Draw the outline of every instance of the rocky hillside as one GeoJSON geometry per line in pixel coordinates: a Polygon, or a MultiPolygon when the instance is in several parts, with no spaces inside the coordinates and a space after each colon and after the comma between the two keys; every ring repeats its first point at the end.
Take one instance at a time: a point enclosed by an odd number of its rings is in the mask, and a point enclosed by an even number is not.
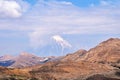
{"type": "Polygon", "coordinates": [[[89,50],[84,58],[84,60],[95,62],[104,62],[102,63],[107,62],[120,62],[120,39],[116,38],[111,38],[106,41],[104,41],[94,48],[93,48],[89,50]]]}
{"type": "MultiPolygon", "coordinates": [[[[72,54],[69,54],[64,57],[63,57],[58,60],[48,62],[44,64],[34,66],[30,67],[23,68],[21,69],[5,68],[1,67],[0,70],[1,70],[0,75],[0,80],[1,80],[5,77],[3,76],[7,76],[8,80],[44,80],[120,80],[120,39],[116,38],[112,38],[108,40],[101,43],[97,46],[96,47],[91,49],[88,51],[84,50],[80,50],[72,54]]],[[[24,56],[26,55],[29,56],[26,53],[24,56]]]]}
{"type": "Polygon", "coordinates": [[[88,51],[84,50],[80,50],[72,54],[69,54],[64,57],[59,61],[48,63],[45,64],[38,68],[32,69],[30,72],[30,73],[38,78],[42,78],[44,80],[77,80],[120,80],[120,68],[119,64],[120,56],[120,39],[116,38],[110,38],[112,39],[108,39],[108,40],[101,43],[99,45],[94,48],[93,48],[88,51]]]}

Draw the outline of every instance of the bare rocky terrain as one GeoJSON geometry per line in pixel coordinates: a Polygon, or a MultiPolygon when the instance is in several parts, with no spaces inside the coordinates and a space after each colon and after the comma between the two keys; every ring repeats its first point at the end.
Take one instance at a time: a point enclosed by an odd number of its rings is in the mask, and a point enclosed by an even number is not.
{"type": "Polygon", "coordinates": [[[111,38],[105,41],[104,41],[97,46],[87,51],[82,49],[83,50],[78,50],[77,52],[70,54],[67,55],[63,57],[58,59],[59,60],[52,60],[47,62],[43,64],[37,64],[33,66],[18,68],[12,68],[0,67],[0,80],[120,80],[120,39],[118,38],[111,38]]]}

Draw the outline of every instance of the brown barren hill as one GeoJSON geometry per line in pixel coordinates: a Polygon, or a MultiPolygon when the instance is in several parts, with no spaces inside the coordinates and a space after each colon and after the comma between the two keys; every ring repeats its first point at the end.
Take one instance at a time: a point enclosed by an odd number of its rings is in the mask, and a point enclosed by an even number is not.
{"type": "MultiPolygon", "coordinates": [[[[96,47],[91,49],[87,52],[86,50],[80,50],[72,54],[69,54],[67,55],[61,60],[60,61],[47,63],[38,68],[34,69],[31,71],[29,72],[33,75],[39,78],[41,78],[47,80],[51,79],[56,80],[83,80],[91,75],[100,74],[102,75],[106,75],[106,74],[110,77],[107,78],[108,77],[104,76],[106,77],[107,80],[109,78],[109,79],[113,80],[113,79],[117,80],[120,79],[120,77],[117,79],[115,75],[115,79],[114,77],[114,72],[116,72],[115,68],[114,68],[108,64],[102,64],[98,62],[118,62],[120,58],[120,39],[116,38],[112,38],[108,40],[101,43],[97,46],[96,47]],[[108,74],[109,72],[111,74],[108,74]],[[96,63],[97,62],[99,63],[96,63]]],[[[119,74],[119,70],[117,70],[118,72],[119,74]]]]}
{"type": "Polygon", "coordinates": [[[95,62],[119,62],[120,60],[120,39],[118,38],[112,38],[108,39],[108,40],[101,43],[97,46],[96,47],[89,50],[84,58],[84,60],[95,62]]]}
{"type": "Polygon", "coordinates": [[[72,54],[68,54],[64,57],[63,58],[61,61],[76,61],[81,59],[86,55],[87,51],[83,49],[81,49],[72,54]]]}
{"type": "Polygon", "coordinates": [[[80,80],[84,80],[82,79],[92,74],[98,73],[102,73],[111,71],[112,70],[109,66],[101,64],[96,63],[82,62],[73,62],[69,61],[67,62],[51,62],[47,63],[42,66],[38,68],[34,68],[31,72],[30,70],[30,74],[38,78],[42,78],[42,80],[73,80],[77,79],[80,80]]]}

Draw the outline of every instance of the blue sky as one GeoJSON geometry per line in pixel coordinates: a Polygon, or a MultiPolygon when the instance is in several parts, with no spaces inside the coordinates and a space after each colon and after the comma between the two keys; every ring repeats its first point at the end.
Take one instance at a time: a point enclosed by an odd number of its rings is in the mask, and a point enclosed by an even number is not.
{"type": "Polygon", "coordinates": [[[75,5],[81,7],[89,7],[91,3],[92,4],[99,5],[100,1],[101,0],[56,0],[59,1],[66,1],[71,2],[75,5]]]}
{"type": "Polygon", "coordinates": [[[22,52],[26,52],[33,53],[36,55],[43,56],[48,56],[53,55],[57,56],[69,53],[76,51],[80,49],[84,49],[88,50],[93,47],[100,43],[100,42],[108,39],[112,37],[117,38],[115,37],[120,38],[120,22],[119,24],[120,18],[120,5],[119,7],[120,1],[118,0],[1,0],[0,3],[0,45],[0,55],[9,54],[13,55],[17,55],[22,52]]]}
{"type": "Polygon", "coordinates": [[[23,0],[26,1],[32,5],[37,4],[35,3],[39,0],[23,0]]]}

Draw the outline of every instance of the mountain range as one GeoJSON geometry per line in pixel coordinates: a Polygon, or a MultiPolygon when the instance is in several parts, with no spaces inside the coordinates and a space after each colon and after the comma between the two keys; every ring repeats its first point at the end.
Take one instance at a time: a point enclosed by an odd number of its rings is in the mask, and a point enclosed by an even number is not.
{"type": "Polygon", "coordinates": [[[17,56],[5,55],[0,57],[0,66],[2,66],[12,68],[21,68],[35,65],[42,64],[50,60],[56,58],[54,56],[46,57],[39,57],[32,54],[26,52],[22,52],[21,54],[17,56]]]}
{"type": "Polygon", "coordinates": [[[68,55],[55,58],[57,57],[43,57],[45,58],[34,56],[36,55],[25,53],[23,53],[16,57],[6,56],[1,56],[0,59],[0,65],[5,67],[0,67],[0,80],[120,80],[120,39],[118,38],[111,38],[107,40],[102,42],[95,47],[87,51],[88,50],[81,49],[75,52],[76,53],[66,54],[68,55]],[[8,63],[10,64],[7,64],[8,63]]]}

